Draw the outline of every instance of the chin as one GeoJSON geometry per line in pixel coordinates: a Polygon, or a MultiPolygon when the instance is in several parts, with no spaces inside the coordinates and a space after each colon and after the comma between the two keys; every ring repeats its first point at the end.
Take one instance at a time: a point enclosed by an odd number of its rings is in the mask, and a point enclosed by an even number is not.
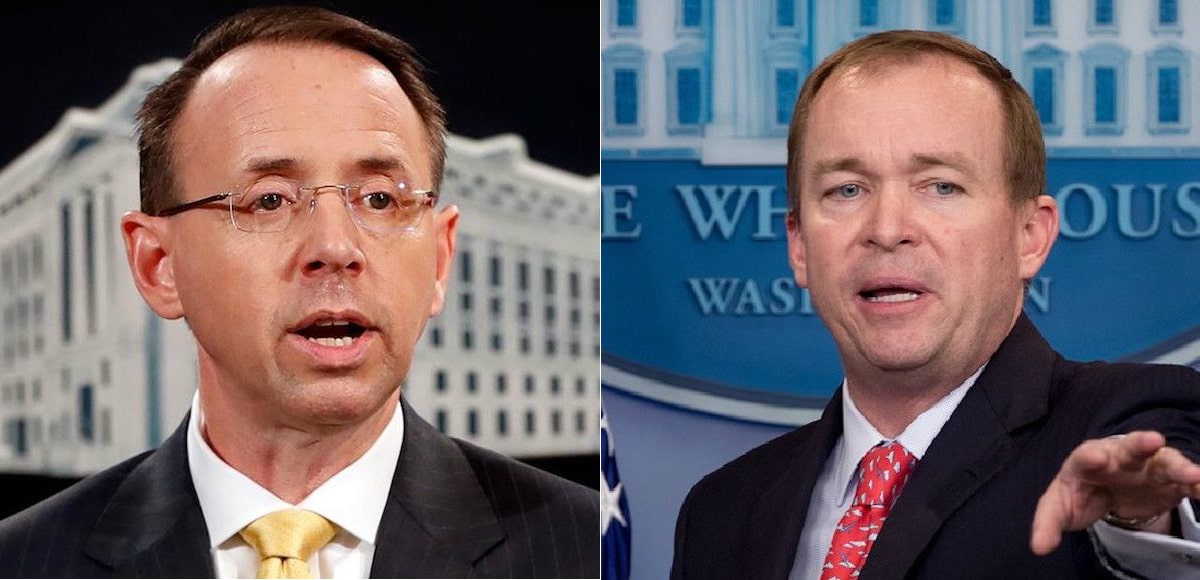
{"type": "Polygon", "coordinates": [[[392,399],[397,396],[396,387],[388,390],[378,385],[367,385],[354,381],[339,380],[331,383],[323,381],[300,388],[288,402],[293,415],[314,423],[326,425],[345,425],[361,422],[378,412],[392,399]]]}

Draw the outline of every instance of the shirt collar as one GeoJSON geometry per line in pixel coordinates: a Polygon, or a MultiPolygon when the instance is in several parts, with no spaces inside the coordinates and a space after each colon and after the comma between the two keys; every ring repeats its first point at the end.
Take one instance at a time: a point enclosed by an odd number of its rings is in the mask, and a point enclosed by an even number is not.
{"type": "Polygon", "coordinates": [[[201,434],[203,412],[197,392],[193,399],[187,438],[189,468],[209,534],[210,547],[215,548],[229,539],[254,520],[277,510],[297,507],[318,513],[361,541],[374,544],[383,511],[388,497],[403,441],[404,424],[402,406],[398,404],[394,413],[384,430],[368,450],[359,458],[325,482],[296,506],[289,504],[230,466],[218,457],[201,434]]]}
{"type": "MultiPolygon", "coordinates": [[[[869,450],[879,444],[893,441],[882,435],[859,411],[853,401],[844,379],[842,386],[843,410],[843,435],[840,446],[835,449],[834,464],[836,468],[834,484],[836,489],[847,491],[839,496],[839,507],[850,496],[849,487],[855,483],[859,462],[869,450]]],[[[985,363],[959,386],[916,417],[895,440],[920,460],[968,391],[986,367],[985,363]]]]}

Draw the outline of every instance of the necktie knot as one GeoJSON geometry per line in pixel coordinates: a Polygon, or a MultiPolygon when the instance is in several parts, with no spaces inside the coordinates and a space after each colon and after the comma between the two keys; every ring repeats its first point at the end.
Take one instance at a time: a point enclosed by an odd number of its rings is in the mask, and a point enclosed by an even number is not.
{"type": "Polygon", "coordinates": [[[860,479],[853,500],[853,506],[882,506],[890,510],[913,471],[917,461],[916,457],[898,442],[894,441],[873,448],[866,453],[860,462],[860,479]]]}
{"type": "Polygon", "coordinates": [[[314,512],[298,509],[287,509],[271,513],[256,520],[244,528],[239,534],[258,554],[261,560],[257,578],[312,578],[306,561],[319,549],[330,541],[337,534],[337,528],[330,522],[314,512]]]}
{"type": "Polygon", "coordinates": [[[859,463],[859,481],[856,487],[852,503],[837,525],[822,570],[821,580],[839,580],[856,578],[904,485],[912,474],[917,462],[914,455],[896,441],[871,448],[859,463]]]}

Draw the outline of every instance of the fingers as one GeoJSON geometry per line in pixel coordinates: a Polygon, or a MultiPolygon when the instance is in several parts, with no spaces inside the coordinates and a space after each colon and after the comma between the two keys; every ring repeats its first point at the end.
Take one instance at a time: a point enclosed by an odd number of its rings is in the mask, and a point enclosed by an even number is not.
{"type": "Polygon", "coordinates": [[[1147,469],[1148,463],[1165,444],[1165,438],[1157,432],[1145,431],[1136,431],[1123,436],[1117,436],[1086,441],[1073,452],[1064,466],[1068,472],[1076,475],[1082,480],[1092,483],[1110,484],[1117,476],[1140,474],[1147,469]]]}
{"type": "Polygon", "coordinates": [[[1200,465],[1195,464],[1176,449],[1168,447],[1160,448],[1152,457],[1148,470],[1151,481],[1161,484],[1174,484],[1181,494],[1196,497],[1200,496],[1200,465]]]}
{"type": "Polygon", "coordinates": [[[1061,535],[1067,528],[1070,522],[1070,513],[1068,504],[1063,498],[1065,491],[1062,484],[1056,479],[1049,486],[1038,502],[1033,521],[1031,535],[1031,550],[1038,555],[1046,555],[1054,551],[1058,546],[1061,540],[1061,535]]]}

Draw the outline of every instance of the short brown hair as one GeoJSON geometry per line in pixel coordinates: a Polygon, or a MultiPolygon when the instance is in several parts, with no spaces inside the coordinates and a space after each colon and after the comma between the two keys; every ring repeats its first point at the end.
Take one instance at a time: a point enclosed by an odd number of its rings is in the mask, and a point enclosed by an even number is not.
{"type": "Polygon", "coordinates": [[[141,211],[153,214],[177,202],[174,169],[174,129],[193,87],[202,73],[222,56],[241,46],[254,42],[327,44],[361,52],[379,61],[392,73],[412,103],[422,121],[431,153],[434,190],[440,186],[445,158],[445,114],[438,100],[424,80],[425,72],[417,54],[406,42],[351,17],[316,7],[266,7],[246,10],[222,21],[199,38],[179,69],[148,94],[138,114],[141,199],[141,211]]]}
{"type": "Polygon", "coordinates": [[[889,64],[910,63],[927,56],[946,56],[970,65],[998,90],[1004,117],[1004,168],[1010,193],[1015,201],[1034,198],[1046,192],[1046,155],[1038,113],[1029,96],[1007,68],[990,55],[967,42],[945,33],[913,30],[892,30],[869,35],[844,46],[824,60],[807,78],[794,109],[788,137],[787,186],[789,202],[793,212],[798,211],[800,198],[799,171],[801,167],[803,142],[811,106],[822,86],[838,72],[858,67],[878,67],[889,64]]]}

